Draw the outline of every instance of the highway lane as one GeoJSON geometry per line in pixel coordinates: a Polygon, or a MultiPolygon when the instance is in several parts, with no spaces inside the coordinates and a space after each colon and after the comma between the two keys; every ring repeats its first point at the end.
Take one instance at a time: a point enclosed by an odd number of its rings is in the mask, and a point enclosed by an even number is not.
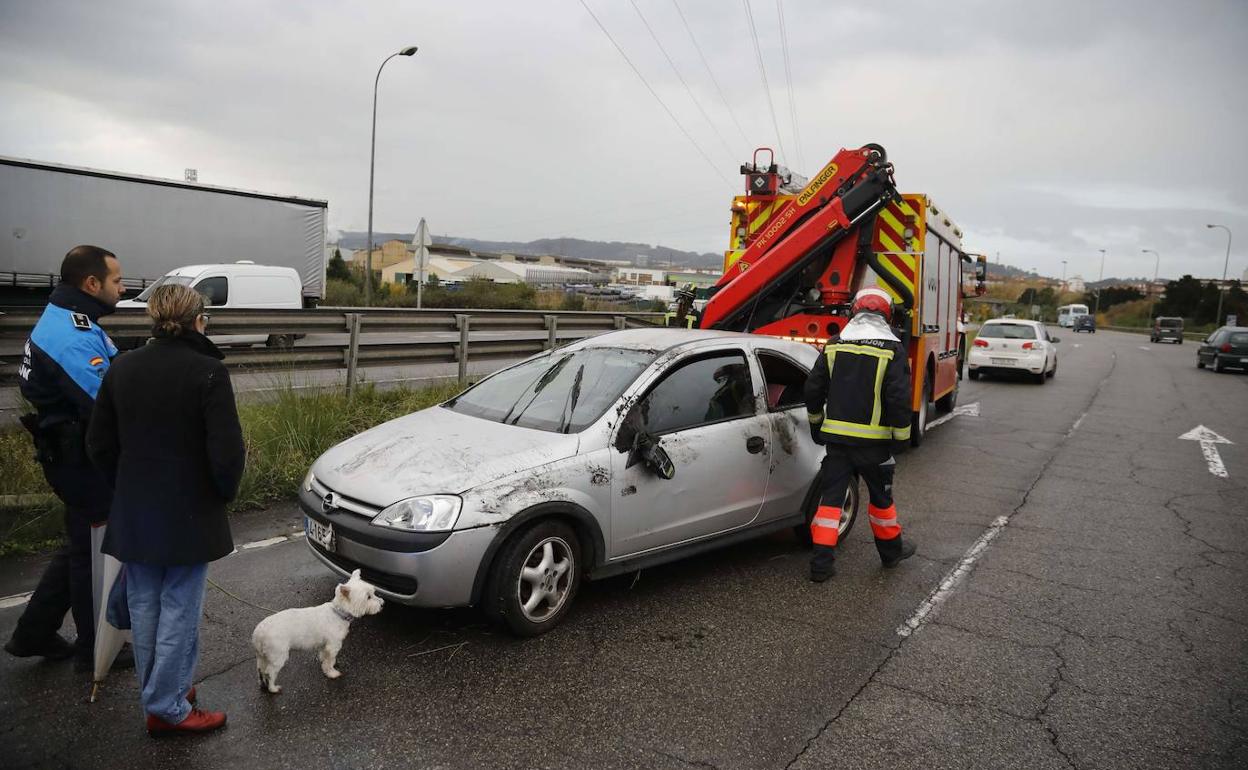
{"type": "MultiPolygon", "coordinates": [[[[896,488],[900,519],[920,553],[896,571],[880,571],[867,526],[856,526],[841,552],[838,577],[819,587],[804,580],[806,554],[787,533],[584,587],[564,627],[524,642],[493,630],[473,610],[417,611],[395,606],[355,625],[339,660],[345,677],[329,683],[307,654],[287,665],[284,694],[273,699],[257,689],[247,636],[262,612],[209,588],[198,689],[203,703],[230,711],[226,733],[190,742],[154,744],[143,735],[132,676],[114,675],[97,705],[82,703],[88,682],[68,670],[0,657],[0,712],[7,766],[109,767],[140,750],[153,764],[286,767],[405,766],[678,767],[1237,767],[1248,763],[1248,673],[1244,578],[1248,563],[1248,375],[1195,370],[1193,346],[1159,346],[1129,334],[1061,332],[1059,373],[1045,385],[1003,380],[964,381],[959,404],[979,407],[936,428],[923,448],[900,457],[896,488]],[[1200,424],[1236,443],[1217,445],[1229,478],[1213,476],[1198,444],[1177,437],[1200,424]]],[[[297,539],[236,554],[212,566],[212,578],[241,598],[273,609],[322,602],[335,584],[297,539]]],[[[291,532],[297,519],[286,507],[271,528],[249,516],[244,538],[291,532]]],[[[0,586],[0,596],[23,589],[34,570],[30,565],[0,586]]],[[[10,633],[18,609],[0,610],[0,634],[10,633]]]]}

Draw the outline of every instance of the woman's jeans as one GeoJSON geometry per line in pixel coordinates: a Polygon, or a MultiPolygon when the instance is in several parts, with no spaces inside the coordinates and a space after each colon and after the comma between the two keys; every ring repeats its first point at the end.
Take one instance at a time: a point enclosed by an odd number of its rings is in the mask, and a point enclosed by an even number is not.
{"type": "Polygon", "coordinates": [[[126,562],[126,585],[138,679],[141,690],[141,700],[145,712],[172,724],[180,723],[189,715],[191,707],[185,696],[191,687],[198,657],[198,633],[206,585],[207,564],[180,566],[162,566],[126,562]]]}

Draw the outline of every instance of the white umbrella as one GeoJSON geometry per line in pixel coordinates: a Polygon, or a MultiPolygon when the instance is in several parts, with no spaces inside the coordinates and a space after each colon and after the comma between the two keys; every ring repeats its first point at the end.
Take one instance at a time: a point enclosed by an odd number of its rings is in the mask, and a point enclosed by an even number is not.
{"type": "Polygon", "coordinates": [[[122,565],[117,559],[100,551],[107,525],[102,524],[92,527],[92,561],[94,614],[96,618],[93,685],[90,701],[95,702],[100,682],[104,680],[123,645],[132,639],[132,631],[118,629],[109,623],[107,617],[107,600],[112,587],[121,571],[122,565]]]}

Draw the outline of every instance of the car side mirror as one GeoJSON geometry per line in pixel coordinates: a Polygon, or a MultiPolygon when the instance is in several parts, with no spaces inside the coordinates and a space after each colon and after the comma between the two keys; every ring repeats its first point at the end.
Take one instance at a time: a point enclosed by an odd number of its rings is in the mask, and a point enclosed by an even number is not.
{"type": "Polygon", "coordinates": [[[675,477],[675,467],[667,453],[657,441],[648,445],[642,452],[643,460],[646,466],[658,476],[666,481],[675,477]]]}

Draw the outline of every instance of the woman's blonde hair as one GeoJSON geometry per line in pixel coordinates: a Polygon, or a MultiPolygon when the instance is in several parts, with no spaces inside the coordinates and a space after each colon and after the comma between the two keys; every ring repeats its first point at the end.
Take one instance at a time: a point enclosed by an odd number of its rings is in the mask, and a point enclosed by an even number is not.
{"type": "Polygon", "coordinates": [[[204,312],[204,299],[200,293],[186,286],[177,284],[166,284],[156,288],[148,299],[147,312],[153,321],[153,335],[158,336],[178,336],[192,331],[198,316],[204,312]]]}

